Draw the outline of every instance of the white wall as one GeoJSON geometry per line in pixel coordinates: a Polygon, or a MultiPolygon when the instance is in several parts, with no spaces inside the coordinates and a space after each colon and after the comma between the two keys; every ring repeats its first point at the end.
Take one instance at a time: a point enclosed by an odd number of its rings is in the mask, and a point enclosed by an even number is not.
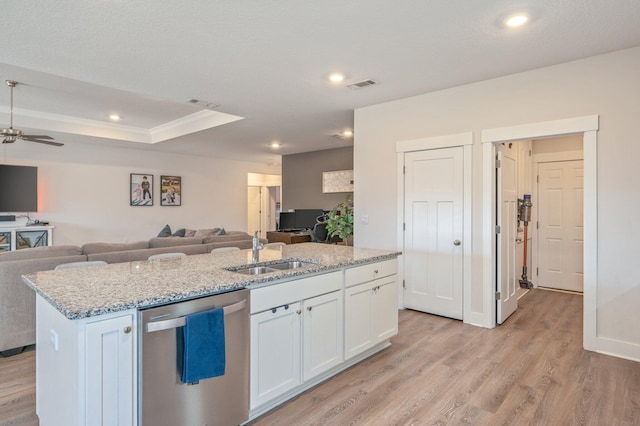
{"type": "Polygon", "coordinates": [[[39,212],[31,217],[48,221],[55,226],[53,234],[54,244],[82,244],[88,242],[132,242],[155,237],[166,223],[173,229],[223,227],[229,230],[247,230],[247,177],[249,172],[274,174],[280,171],[261,164],[163,153],[149,150],[116,148],[96,145],[68,144],[59,148],[23,142],[0,146],[0,163],[38,166],[39,212]],[[131,207],[129,191],[130,173],[154,174],[154,205],[149,207],[131,207]],[[159,206],[160,175],[176,175],[182,177],[182,205],[178,207],[159,206]]]}
{"type": "Polygon", "coordinates": [[[640,47],[613,53],[467,85],[356,110],[354,160],[356,204],[355,245],[394,249],[396,240],[396,166],[394,153],[396,141],[473,131],[474,137],[472,172],[473,176],[473,199],[472,240],[473,261],[472,304],[474,312],[482,309],[481,281],[484,243],[482,239],[482,150],[479,133],[486,129],[599,114],[597,187],[598,192],[597,337],[621,343],[627,352],[619,355],[640,359],[640,328],[634,325],[640,323],[640,271],[635,265],[638,251],[635,245],[640,239],[640,229],[635,222],[640,208],[640,193],[636,171],[640,150],[640,87],[637,76],[640,65],[640,47]],[[357,219],[363,214],[369,215],[369,225],[363,225],[357,219]]]}

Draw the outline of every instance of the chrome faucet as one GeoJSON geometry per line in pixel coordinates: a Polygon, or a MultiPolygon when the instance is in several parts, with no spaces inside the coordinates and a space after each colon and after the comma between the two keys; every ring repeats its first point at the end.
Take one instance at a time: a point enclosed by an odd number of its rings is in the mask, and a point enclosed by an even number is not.
{"type": "Polygon", "coordinates": [[[259,231],[255,231],[255,233],[252,240],[252,263],[258,263],[259,261],[259,250],[261,250],[265,247],[260,243],[259,239],[258,234],[259,231]]]}

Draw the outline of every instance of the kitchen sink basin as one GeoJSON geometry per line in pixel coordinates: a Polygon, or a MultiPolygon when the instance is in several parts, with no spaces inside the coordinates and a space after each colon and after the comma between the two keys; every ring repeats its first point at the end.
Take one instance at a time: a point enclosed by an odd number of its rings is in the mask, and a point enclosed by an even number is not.
{"type": "Polygon", "coordinates": [[[284,270],[295,269],[305,267],[311,265],[311,263],[310,262],[306,262],[300,261],[294,260],[296,261],[289,261],[278,263],[268,265],[269,268],[272,268],[280,270],[284,270]]]}
{"type": "Polygon", "coordinates": [[[264,265],[247,266],[243,267],[233,267],[227,268],[227,270],[248,275],[259,275],[274,272],[302,268],[315,264],[315,262],[302,261],[298,260],[284,260],[286,261],[281,261],[264,265]]]}
{"type": "Polygon", "coordinates": [[[233,272],[244,273],[242,274],[253,275],[259,275],[272,272],[276,272],[277,270],[278,269],[273,269],[269,267],[261,266],[257,266],[253,267],[249,267],[238,269],[233,270],[233,272]]]}

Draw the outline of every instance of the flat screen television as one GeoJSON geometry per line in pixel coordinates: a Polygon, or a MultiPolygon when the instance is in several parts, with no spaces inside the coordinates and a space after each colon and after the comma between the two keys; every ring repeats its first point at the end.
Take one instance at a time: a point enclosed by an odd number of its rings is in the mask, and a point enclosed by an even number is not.
{"type": "Polygon", "coordinates": [[[295,229],[295,212],[281,212],[279,216],[279,227],[278,229],[283,231],[287,230],[291,230],[295,229]]]}
{"type": "Polygon", "coordinates": [[[8,165],[0,165],[0,196],[0,212],[37,212],[37,167],[8,165]]]}
{"type": "Polygon", "coordinates": [[[295,209],[295,228],[300,229],[313,229],[313,228],[317,222],[317,218],[323,215],[324,211],[321,209],[295,209]]]}

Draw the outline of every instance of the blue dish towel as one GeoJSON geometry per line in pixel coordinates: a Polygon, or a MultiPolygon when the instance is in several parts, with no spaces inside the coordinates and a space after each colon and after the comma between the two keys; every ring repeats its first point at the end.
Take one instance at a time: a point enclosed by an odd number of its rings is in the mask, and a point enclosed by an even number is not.
{"type": "Polygon", "coordinates": [[[178,357],[178,368],[182,383],[196,383],[200,380],[224,375],[226,362],[225,351],[224,312],[223,308],[215,309],[194,314],[185,317],[186,322],[184,327],[178,329],[177,335],[178,357]]]}

